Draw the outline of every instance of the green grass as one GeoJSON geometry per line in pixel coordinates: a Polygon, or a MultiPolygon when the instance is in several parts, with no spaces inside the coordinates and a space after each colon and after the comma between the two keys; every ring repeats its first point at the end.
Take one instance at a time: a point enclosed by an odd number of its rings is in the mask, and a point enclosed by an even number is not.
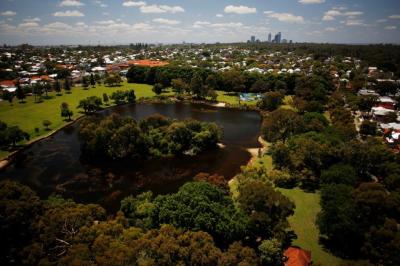
{"type": "MultiPolygon", "coordinates": [[[[80,100],[90,96],[97,96],[102,98],[103,93],[107,93],[110,96],[114,91],[134,89],[137,99],[144,97],[153,97],[156,95],[152,90],[152,86],[141,84],[129,84],[125,82],[120,87],[107,87],[103,85],[97,85],[96,87],[85,90],[79,87],[74,87],[71,94],[64,94],[61,96],[57,96],[54,92],[50,92],[51,99],[44,100],[40,103],[34,103],[34,97],[30,96],[25,99],[25,103],[20,103],[15,100],[11,106],[9,102],[3,101],[0,102],[0,120],[5,122],[10,126],[17,125],[23,130],[29,133],[32,140],[50,133],[52,131],[46,131],[42,124],[43,120],[48,120],[52,122],[50,129],[53,130],[59,129],[67,123],[60,115],[60,107],[61,103],[65,102],[69,104],[70,108],[74,113],[72,119],[76,119],[82,116],[82,110],[77,108],[80,100]],[[35,134],[35,127],[39,128],[39,132],[35,134]]],[[[0,151],[0,158],[7,156],[8,152],[0,151]]],[[[171,95],[171,91],[167,91],[164,95],[171,95]]],[[[112,105],[112,101],[110,99],[110,105],[112,105]]]]}
{"type": "MultiPolygon", "coordinates": [[[[239,103],[239,97],[235,95],[227,95],[230,94],[224,91],[216,91],[218,96],[217,97],[217,101],[220,102],[224,102],[228,104],[234,105],[238,105],[239,103]]],[[[256,105],[257,103],[257,101],[251,101],[245,102],[241,101],[240,104],[243,105],[256,105]]]]}
{"type": "MultiPolygon", "coordinates": [[[[156,96],[149,85],[123,83],[123,85],[119,87],[111,87],[99,86],[85,90],[79,87],[74,87],[71,94],[64,94],[61,96],[56,96],[55,92],[48,93],[52,98],[39,103],[34,103],[34,97],[27,97],[26,103],[20,103],[15,100],[12,106],[7,102],[4,101],[0,102],[0,119],[10,125],[17,125],[32,136],[35,136],[34,128],[36,127],[40,128],[40,135],[46,133],[42,124],[42,121],[46,119],[52,121],[51,129],[55,129],[60,127],[66,123],[60,114],[60,106],[62,102],[67,102],[74,113],[72,118],[75,119],[83,114],[79,113],[83,110],[77,108],[80,100],[90,96],[97,96],[101,98],[104,92],[110,95],[115,91],[120,90],[126,91],[124,90],[134,89],[137,99],[143,97],[151,97],[156,96]]],[[[112,106],[112,101],[109,102],[112,106]]]]}
{"type": "Polygon", "coordinates": [[[291,189],[283,189],[279,188],[280,191],[294,202],[296,206],[295,212],[293,216],[289,217],[289,222],[292,228],[298,236],[298,239],[294,240],[293,245],[298,246],[304,249],[311,251],[312,257],[314,263],[319,263],[323,265],[332,266],[339,265],[344,262],[341,258],[336,257],[324,250],[324,249],[319,243],[319,231],[315,223],[317,215],[320,210],[320,193],[309,193],[305,192],[299,188],[291,189]]]}

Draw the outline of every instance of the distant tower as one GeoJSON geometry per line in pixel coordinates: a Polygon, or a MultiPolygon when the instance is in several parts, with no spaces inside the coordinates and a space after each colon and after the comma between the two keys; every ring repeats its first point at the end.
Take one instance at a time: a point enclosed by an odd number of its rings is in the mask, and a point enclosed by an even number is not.
{"type": "Polygon", "coordinates": [[[270,32],[268,35],[268,42],[270,43],[272,40],[272,35],[270,32]]]}
{"type": "Polygon", "coordinates": [[[281,40],[282,36],[281,32],[277,32],[279,33],[275,35],[275,41],[274,39],[275,43],[279,43],[277,44],[281,43],[281,40]]]}
{"type": "Polygon", "coordinates": [[[251,42],[254,43],[256,42],[256,37],[255,36],[251,36],[251,42]]]}

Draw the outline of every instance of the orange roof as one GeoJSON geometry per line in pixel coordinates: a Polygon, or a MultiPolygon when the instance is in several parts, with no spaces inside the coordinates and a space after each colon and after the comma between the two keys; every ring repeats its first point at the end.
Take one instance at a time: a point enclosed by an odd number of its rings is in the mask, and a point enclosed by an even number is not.
{"type": "Polygon", "coordinates": [[[169,63],[164,61],[146,60],[132,60],[127,62],[129,63],[127,64],[131,65],[148,66],[153,67],[160,66],[164,66],[169,64],[169,63]]]}
{"type": "Polygon", "coordinates": [[[1,81],[0,84],[1,86],[14,87],[15,85],[15,84],[14,80],[3,80],[5,81],[1,81]]]}
{"type": "Polygon", "coordinates": [[[293,247],[289,247],[284,253],[284,256],[288,258],[289,259],[285,262],[285,266],[306,266],[310,265],[311,261],[311,252],[300,248],[293,247]]]}

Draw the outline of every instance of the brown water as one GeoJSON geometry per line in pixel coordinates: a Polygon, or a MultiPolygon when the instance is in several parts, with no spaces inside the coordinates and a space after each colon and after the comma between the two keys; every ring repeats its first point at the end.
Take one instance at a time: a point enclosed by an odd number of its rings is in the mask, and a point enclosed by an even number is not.
{"type": "Polygon", "coordinates": [[[52,193],[57,193],[68,198],[73,198],[76,202],[89,203],[99,203],[107,209],[113,211],[118,210],[120,200],[127,195],[139,193],[150,190],[157,194],[176,192],[182,184],[192,179],[197,173],[204,172],[224,175],[227,180],[240,171],[240,166],[245,165],[251,157],[245,148],[258,147],[257,138],[259,134],[261,119],[257,112],[217,108],[199,104],[144,104],[121,106],[102,111],[97,115],[107,115],[113,113],[130,116],[137,120],[144,118],[156,113],[178,119],[193,118],[201,121],[214,122],[223,128],[224,134],[222,141],[226,148],[211,151],[207,151],[195,156],[184,156],[171,159],[161,159],[145,161],[131,160],[115,161],[104,161],[96,163],[86,161],[81,158],[80,144],[77,133],[79,126],[79,122],[65,128],[49,138],[36,143],[18,155],[14,163],[0,174],[0,179],[9,178],[28,185],[42,197],[46,197],[52,193]]]}

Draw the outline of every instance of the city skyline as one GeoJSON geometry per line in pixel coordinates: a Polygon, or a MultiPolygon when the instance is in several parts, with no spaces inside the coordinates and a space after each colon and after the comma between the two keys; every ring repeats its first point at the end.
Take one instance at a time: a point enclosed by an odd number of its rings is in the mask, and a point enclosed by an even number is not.
{"type": "Polygon", "coordinates": [[[180,0],[119,1],[103,0],[44,0],[38,1],[16,0],[3,0],[0,10],[0,37],[3,43],[14,45],[22,43],[29,43],[37,45],[80,44],[125,44],[138,42],[155,43],[179,43],[183,42],[198,43],[233,42],[244,42],[251,36],[255,36],[262,41],[268,40],[268,32],[285,32],[285,39],[304,42],[357,43],[400,43],[400,4],[394,0],[373,1],[315,0],[261,1],[257,0],[243,1],[222,0],[217,2],[206,0],[199,3],[193,0],[186,1],[180,0]]]}

